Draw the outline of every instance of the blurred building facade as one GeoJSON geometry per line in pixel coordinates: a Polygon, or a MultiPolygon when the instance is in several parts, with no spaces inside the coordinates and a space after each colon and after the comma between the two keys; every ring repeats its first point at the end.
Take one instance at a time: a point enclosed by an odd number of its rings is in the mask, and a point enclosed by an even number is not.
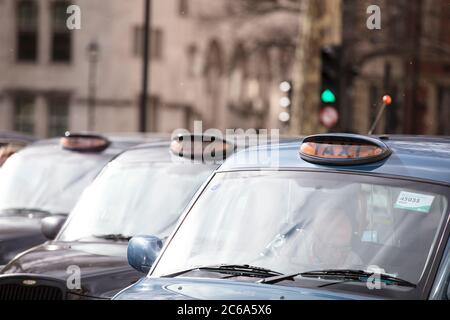
{"type": "MultiPolygon", "coordinates": [[[[60,135],[66,130],[80,131],[89,130],[104,132],[126,132],[138,130],[138,108],[141,85],[143,18],[144,0],[78,0],[74,1],[54,0],[0,0],[0,121],[0,130],[24,131],[42,137],[60,135]],[[71,3],[81,7],[81,29],[71,31],[66,28],[67,8],[71,3]]],[[[268,19],[240,14],[229,0],[152,0],[150,87],[147,127],[149,131],[170,132],[177,128],[191,128],[194,120],[203,120],[204,127],[227,128],[271,128],[279,126],[279,83],[290,78],[298,32],[298,16],[289,12],[275,13],[268,19]]]]}
{"type": "MultiPolygon", "coordinates": [[[[374,119],[381,95],[388,93],[394,97],[394,104],[387,111],[375,132],[430,134],[450,134],[450,7],[447,0],[325,0],[321,1],[307,0],[152,0],[149,102],[146,121],[148,131],[170,132],[178,128],[191,128],[194,120],[202,120],[205,128],[284,128],[296,133],[310,133],[327,131],[319,122],[320,48],[329,45],[340,46],[342,50],[339,122],[332,130],[366,133],[374,119]],[[295,84],[302,81],[306,92],[292,97],[291,113],[304,122],[279,120],[282,113],[280,83],[285,81],[295,84]],[[380,6],[382,21],[381,30],[367,30],[367,7],[374,4],[380,6]],[[311,21],[305,14],[305,3],[315,4],[311,21]],[[271,7],[275,3],[289,4],[288,8],[271,7]],[[249,6],[251,10],[242,10],[242,4],[249,6]],[[300,62],[306,51],[309,55],[300,62]]],[[[137,131],[139,123],[139,98],[141,92],[144,0],[0,0],[0,130],[24,131],[42,137],[60,135],[66,130],[80,131],[121,132],[137,131]],[[67,8],[71,3],[81,7],[81,30],[66,29],[67,8]]]]}
{"type": "Polygon", "coordinates": [[[105,6],[102,1],[80,1],[75,3],[81,6],[81,30],[68,30],[66,26],[68,1],[29,1],[1,0],[0,5],[0,20],[2,24],[0,35],[2,45],[0,49],[0,97],[0,125],[2,130],[13,130],[33,133],[41,137],[60,135],[67,129],[88,130],[88,88],[90,69],[88,46],[92,42],[98,42],[97,85],[94,126],[98,130],[114,130],[119,127],[130,131],[134,125],[136,112],[133,107],[133,97],[139,84],[139,79],[130,75],[130,71],[139,70],[139,62],[126,45],[131,37],[129,26],[122,30],[123,23],[131,25],[140,23],[138,10],[133,14],[132,8],[116,0],[113,6],[105,6]]]}

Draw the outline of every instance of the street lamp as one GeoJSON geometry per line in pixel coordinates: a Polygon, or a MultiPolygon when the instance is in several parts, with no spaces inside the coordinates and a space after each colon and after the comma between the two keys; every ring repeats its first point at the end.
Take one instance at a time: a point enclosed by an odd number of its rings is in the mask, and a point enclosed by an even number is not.
{"type": "Polygon", "coordinates": [[[95,114],[96,92],[96,82],[97,66],[99,58],[99,44],[95,41],[93,41],[88,44],[87,49],[88,63],[89,61],[88,70],[88,122],[87,120],[88,131],[93,131],[95,127],[95,114]]]}
{"type": "Polygon", "coordinates": [[[142,85],[140,97],[139,110],[139,132],[147,132],[147,96],[149,91],[150,83],[149,71],[150,65],[149,61],[150,56],[151,44],[150,40],[151,32],[150,30],[151,26],[151,14],[152,4],[151,0],[145,0],[144,5],[144,30],[143,35],[142,68],[142,85]]]}

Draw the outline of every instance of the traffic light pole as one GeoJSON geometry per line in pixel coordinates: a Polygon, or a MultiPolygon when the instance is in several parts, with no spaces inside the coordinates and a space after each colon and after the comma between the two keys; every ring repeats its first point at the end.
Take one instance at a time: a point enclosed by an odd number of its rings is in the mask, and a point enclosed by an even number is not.
{"type": "Polygon", "coordinates": [[[140,98],[139,113],[139,132],[147,132],[147,107],[148,95],[150,84],[149,74],[150,60],[150,38],[151,32],[150,28],[151,24],[151,0],[145,0],[144,17],[143,47],[142,62],[143,69],[142,70],[142,85],[140,98]]]}

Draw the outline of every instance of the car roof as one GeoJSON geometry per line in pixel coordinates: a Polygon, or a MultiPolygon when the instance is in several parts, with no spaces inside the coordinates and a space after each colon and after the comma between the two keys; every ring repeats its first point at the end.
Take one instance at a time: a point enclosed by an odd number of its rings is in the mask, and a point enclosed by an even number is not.
{"type": "Polygon", "coordinates": [[[37,140],[34,136],[28,135],[23,133],[10,131],[12,132],[0,132],[0,144],[11,143],[29,144],[37,140]]]}
{"type": "MultiPolygon", "coordinates": [[[[164,140],[149,143],[141,144],[128,149],[124,151],[114,159],[115,163],[139,163],[146,162],[144,163],[155,162],[174,162],[181,163],[204,164],[208,164],[213,165],[213,163],[209,163],[203,162],[199,160],[192,160],[189,158],[184,158],[176,155],[172,153],[170,149],[170,145],[172,140],[164,140]]],[[[217,167],[224,161],[217,161],[215,163],[217,167]]]]}
{"type": "Polygon", "coordinates": [[[124,151],[114,159],[114,162],[124,163],[137,162],[168,162],[171,160],[170,145],[170,140],[166,140],[164,141],[160,141],[142,144],[137,145],[124,151]]]}
{"type": "MultiPolygon", "coordinates": [[[[113,160],[116,162],[124,163],[135,162],[169,162],[174,160],[178,163],[193,163],[198,164],[203,162],[197,160],[195,161],[188,158],[185,158],[174,155],[170,150],[170,145],[172,140],[168,139],[162,139],[164,140],[155,141],[147,143],[137,145],[128,149],[124,151],[113,160]]],[[[281,137],[280,140],[285,142],[298,140],[298,138],[288,137],[281,137]]],[[[233,142],[243,143],[241,135],[233,142]]],[[[217,165],[222,164],[224,161],[216,161],[217,165]]]]}
{"type": "MultiPolygon", "coordinates": [[[[168,140],[169,136],[161,134],[150,134],[147,133],[143,134],[104,134],[100,135],[110,140],[110,144],[106,149],[100,152],[93,152],[81,153],[87,156],[111,157],[137,145],[144,143],[154,142],[168,140]]],[[[23,156],[48,155],[64,153],[68,154],[79,154],[81,152],[65,150],[60,145],[60,138],[52,138],[40,140],[29,145],[19,152],[23,156]]]]}
{"type": "Polygon", "coordinates": [[[233,155],[220,167],[218,171],[251,170],[256,170],[276,168],[280,169],[332,171],[340,171],[402,177],[446,184],[450,184],[450,137],[412,136],[391,135],[379,137],[393,152],[387,159],[374,163],[358,165],[338,166],[313,164],[302,159],[299,152],[302,139],[292,142],[283,142],[276,144],[255,147],[244,150],[233,155]]]}

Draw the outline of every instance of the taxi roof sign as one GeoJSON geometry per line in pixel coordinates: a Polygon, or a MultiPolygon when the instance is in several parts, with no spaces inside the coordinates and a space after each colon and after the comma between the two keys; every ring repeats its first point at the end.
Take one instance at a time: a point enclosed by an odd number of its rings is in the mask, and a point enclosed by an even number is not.
{"type": "Polygon", "coordinates": [[[235,146],[227,140],[212,135],[180,134],[173,138],[170,147],[172,153],[180,157],[189,158],[192,160],[203,160],[201,161],[209,160],[218,161],[223,160],[228,157],[230,153],[234,152],[235,146]]]}
{"type": "Polygon", "coordinates": [[[63,149],[80,152],[100,152],[106,149],[110,145],[110,141],[106,138],[100,135],[92,134],[77,133],[73,133],[66,131],[65,136],[60,139],[60,143],[63,149]]]}
{"type": "Polygon", "coordinates": [[[380,161],[390,156],[392,152],[387,145],[380,140],[365,136],[352,134],[320,134],[307,137],[303,139],[300,149],[300,155],[303,160],[316,164],[329,165],[346,165],[365,164],[380,161]]]}

